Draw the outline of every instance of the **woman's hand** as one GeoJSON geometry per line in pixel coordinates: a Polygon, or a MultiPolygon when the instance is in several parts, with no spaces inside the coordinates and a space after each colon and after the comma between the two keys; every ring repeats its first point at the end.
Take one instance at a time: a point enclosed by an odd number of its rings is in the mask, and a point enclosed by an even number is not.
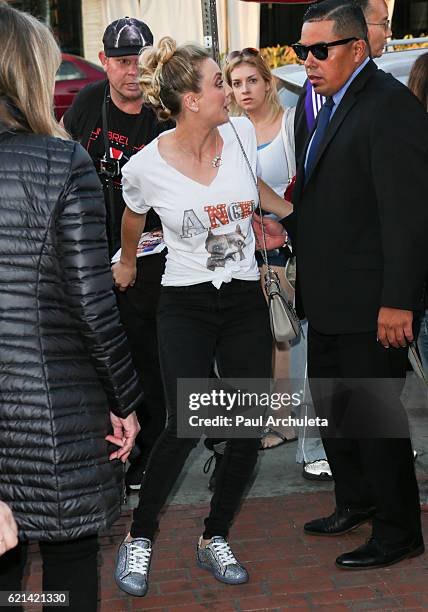
{"type": "Polygon", "coordinates": [[[118,459],[125,463],[129,456],[134,446],[136,437],[140,431],[140,427],[135,412],[133,412],[125,418],[120,418],[110,412],[110,418],[113,429],[113,435],[107,435],[105,439],[120,448],[116,451],[110,454],[109,460],[118,459]]]}
{"type": "Polygon", "coordinates": [[[129,287],[131,287],[135,284],[136,276],[136,258],[138,243],[145,226],[146,214],[139,214],[132,211],[126,206],[122,217],[121,236],[121,254],[120,261],[112,266],[112,271],[115,284],[118,289],[123,292],[129,287]]]}
{"type": "Polygon", "coordinates": [[[115,285],[119,290],[123,292],[129,287],[134,286],[136,278],[136,264],[127,264],[120,261],[112,266],[112,272],[115,285]]]}
{"type": "Polygon", "coordinates": [[[8,505],[1,501],[0,502],[0,556],[9,550],[18,545],[18,529],[11,510],[8,505]]]}

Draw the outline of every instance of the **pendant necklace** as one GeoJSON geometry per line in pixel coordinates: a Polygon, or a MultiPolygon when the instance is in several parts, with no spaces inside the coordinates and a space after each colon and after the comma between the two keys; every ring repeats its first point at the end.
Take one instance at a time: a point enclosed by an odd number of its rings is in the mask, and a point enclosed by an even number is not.
{"type": "Polygon", "coordinates": [[[217,132],[216,130],[215,143],[216,154],[214,157],[211,162],[211,164],[214,168],[218,168],[221,166],[222,162],[222,160],[221,155],[217,154],[218,149],[217,144],[218,146],[218,139],[217,132]]]}
{"type": "MultiPolygon", "coordinates": [[[[209,163],[212,167],[217,168],[221,167],[222,161],[222,156],[217,153],[218,149],[218,134],[216,130],[215,140],[215,144],[216,154],[211,160],[205,159],[199,159],[200,163],[209,163]]],[[[183,148],[179,143],[176,138],[176,143],[180,150],[187,155],[197,159],[197,157],[192,153],[183,148]]]]}

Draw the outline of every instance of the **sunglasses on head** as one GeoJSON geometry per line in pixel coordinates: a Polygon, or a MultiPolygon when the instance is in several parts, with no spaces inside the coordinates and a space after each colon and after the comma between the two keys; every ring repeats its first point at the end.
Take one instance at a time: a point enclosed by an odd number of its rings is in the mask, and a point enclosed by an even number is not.
{"type": "Polygon", "coordinates": [[[307,46],[300,43],[296,43],[291,45],[297,56],[301,60],[305,61],[307,58],[310,51],[315,58],[319,60],[326,60],[328,56],[330,46],[331,47],[338,46],[348,44],[349,42],[359,40],[357,37],[352,37],[326,43],[322,42],[307,46]]]}
{"type": "Polygon", "coordinates": [[[260,53],[258,49],[251,47],[246,47],[245,49],[233,51],[228,55],[226,59],[226,63],[228,63],[237,58],[243,58],[246,56],[256,57],[260,53]]]}

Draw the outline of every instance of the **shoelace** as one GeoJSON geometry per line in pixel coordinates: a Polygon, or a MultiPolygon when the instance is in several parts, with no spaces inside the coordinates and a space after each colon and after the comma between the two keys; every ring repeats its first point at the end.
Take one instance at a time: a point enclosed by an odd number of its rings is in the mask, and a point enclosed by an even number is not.
{"type": "Polygon", "coordinates": [[[142,548],[130,541],[130,547],[129,570],[131,572],[138,573],[144,575],[148,573],[148,567],[151,555],[151,548],[142,548]]]}
{"type": "Polygon", "coordinates": [[[214,541],[209,544],[212,549],[220,564],[224,567],[234,564],[239,565],[236,559],[227,542],[225,541],[217,542],[219,541],[214,541]]]}

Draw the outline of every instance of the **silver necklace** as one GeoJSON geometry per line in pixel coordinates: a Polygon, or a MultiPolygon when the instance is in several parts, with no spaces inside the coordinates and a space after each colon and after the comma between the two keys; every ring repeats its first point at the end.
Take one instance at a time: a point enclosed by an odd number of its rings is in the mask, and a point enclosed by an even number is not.
{"type": "MultiPolygon", "coordinates": [[[[209,163],[212,167],[217,168],[221,167],[222,162],[222,158],[220,154],[218,154],[218,134],[216,130],[215,140],[215,144],[216,154],[212,159],[205,159],[197,160],[203,163],[209,163]]],[[[183,148],[179,143],[176,138],[176,143],[182,152],[196,159],[198,158],[192,153],[183,148]]]]}

